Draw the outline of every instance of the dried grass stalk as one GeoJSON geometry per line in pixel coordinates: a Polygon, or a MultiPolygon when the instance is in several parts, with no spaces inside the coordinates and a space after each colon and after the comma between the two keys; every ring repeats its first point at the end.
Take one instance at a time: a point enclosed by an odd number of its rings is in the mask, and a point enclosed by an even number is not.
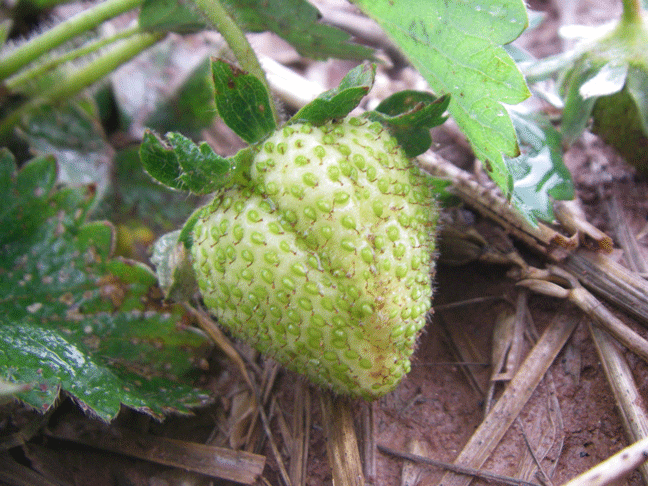
{"type": "Polygon", "coordinates": [[[329,463],[332,469],[333,481],[334,486],[364,486],[364,476],[354,427],[353,416],[350,402],[346,398],[334,396],[329,390],[320,390],[320,402],[322,413],[322,419],[324,431],[327,438],[327,451],[329,463]]]}
{"type": "MultiPolygon", "coordinates": [[[[577,324],[574,320],[557,318],[552,321],[528,355],[504,392],[489,414],[475,432],[453,463],[474,468],[480,468],[493,451],[510,426],[519,414],[529,399],[547,370],[568,339],[571,335],[577,324]]],[[[448,472],[439,482],[444,486],[468,486],[472,478],[448,472]]]]}

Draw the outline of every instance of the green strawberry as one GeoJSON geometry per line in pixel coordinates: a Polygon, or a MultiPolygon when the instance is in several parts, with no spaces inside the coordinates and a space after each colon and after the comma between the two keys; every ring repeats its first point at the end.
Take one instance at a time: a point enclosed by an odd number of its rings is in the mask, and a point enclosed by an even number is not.
{"type": "Polygon", "coordinates": [[[192,258],[204,302],[230,332],[294,371],[304,374],[312,381],[341,393],[376,399],[393,389],[410,369],[410,359],[430,306],[437,212],[426,177],[416,168],[384,127],[363,117],[350,117],[316,126],[300,122],[281,128],[256,147],[247,182],[219,191],[212,203],[202,209],[193,230],[192,258]]]}

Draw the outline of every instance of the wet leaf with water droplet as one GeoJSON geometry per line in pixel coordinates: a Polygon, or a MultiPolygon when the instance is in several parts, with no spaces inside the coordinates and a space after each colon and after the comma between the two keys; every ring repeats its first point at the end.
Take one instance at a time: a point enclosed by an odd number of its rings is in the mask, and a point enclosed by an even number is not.
{"type": "Polygon", "coordinates": [[[12,155],[4,151],[0,157],[0,188],[5,189],[10,201],[0,213],[0,226],[11,229],[0,244],[0,379],[10,382],[32,384],[31,389],[18,395],[21,399],[40,410],[45,410],[53,404],[61,388],[71,393],[104,419],[111,419],[123,404],[158,415],[169,409],[183,412],[204,400],[204,395],[191,386],[192,361],[205,343],[202,338],[178,328],[182,315],[182,309],[169,308],[161,313],[151,294],[156,279],[149,269],[130,261],[110,258],[114,238],[112,225],[104,222],[86,223],[87,210],[94,203],[95,193],[82,186],[54,188],[56,166],[50,158],[34,159],[18,171],[12,155]]]}

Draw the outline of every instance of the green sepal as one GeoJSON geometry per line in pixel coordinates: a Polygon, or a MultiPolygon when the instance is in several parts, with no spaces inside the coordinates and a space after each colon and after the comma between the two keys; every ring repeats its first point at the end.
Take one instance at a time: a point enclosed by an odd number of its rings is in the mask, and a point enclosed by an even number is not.
{"type": "Polygon", "coordinates": [[[220,116],[229,128],[233,130],[240,138],[251,144],[261,141],[275,131],[276,127],[269,96],[262,82],[254,76],[222,60],[212,58],[212,74],[214,82],[216,107],[220,116]]]}
{"type": "Polygon", "coordinates": [[[188,249],[180,240],[183,229],[166,234],[157,240],[153,246],[151,261],[156,266],[156,273],[160,287],[164,293],[166,299],[178,302],[188,301],[199,290],[188,249]]]}
{"type": "Polygon", "coordinates": [[[575,194],[570,170],[565,166],[562,156],[562,139],[560,134],[551,124],[548,120],[537,115],[524,115],[511,110],[510,115],[515,127],[522,153],[516,158],[505,157],[513,182],[511,197],[512,203],[526,218],[529,222],[535,225],[538,219],[549,222],[554,220],[552,200],[572,200],[575,194]]]}
{"type": "Polygon", "coordinates": [[[396,138],[408,157],[414,157],[428,150],[432,142],[429,130],[445,122],[448,115],[444,115],[450,101],[450,94],[438,98],[430,93],[412,90],[404,90],[387,98],[378,105],[374,111],[366,113],[370,119],[379,121],[388,127],[392,135],[396,138]]]}
{"type": "Polygon", "coordinates": [[[184,191],[190,191],[199,195],[210,193],[226,185],[230,177],[232,166],[232,161],[217,154],[203,141],[199,146],[179,133],[170,132],[166,136],[169,146],[160,141],[152,132],[146,131],[140,149],[140,157],[145,170],[155,179],[171,188],[184,191]]]}
{"type": "Polygon", "coordinates": [[[561,128],[563,138],[567,144],[573,143],[584,131],[589,121],[593,109],[597,99],[597,97],[584,98],[580,92],[580,87],[599,72],[600,66],[593,66],[589,60],[585,59],[581,59],[575,65],[565,76],[562,85],[562,95],[564,99],[564,104],[561,128]]]}
{"type": "Polygon", "coordinates": [[[317,98],[301,109],[291,118],[291,122],[303,121],[318,125],[322,124],[329,120],[343,118],[355,108],[369,91],[373,85],[376,69],[375,64],[363,64],[349,71],[337,87],[320,94],[317,98]]]}

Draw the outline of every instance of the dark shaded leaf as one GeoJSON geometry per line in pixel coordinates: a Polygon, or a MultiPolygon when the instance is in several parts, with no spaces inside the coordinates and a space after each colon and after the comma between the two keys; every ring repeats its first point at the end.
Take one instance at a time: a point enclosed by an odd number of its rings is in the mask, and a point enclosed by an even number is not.
{"type": "Polygon", "coordinates": [[[561,130],[563,138],[567,144],[573,143],[583,132],[587,126],[593,109],[597,99],[595,96],[586,99],[581,95],[580,90],[581,86],[596,75],[600,70],[601,66],[595,66],[586,58],[579,60],[570,71],[566,73],[562,82],[562,95],[564,99],[564,106],[561,126],[561,130]]]}
{"type": "Polygon", "coordinates": [[[194,6],[189,2],[174,0],[144,0],[140,10],[139,19],[140,28],[150,31],[174,32],[182,34],[194,33],[208,28],[207,24],[196,10],[194,6]]]}
{"type": "Polygon", "coordinates": [[[46,105],[30,113],[26,120],[21,125],[21,135],[29,145],[32,152],[37,155],[53,155],[58,163],[58,182],[70,184],[94,184],[100,198],[108,188],[109,172],[113,151],[105,137],[95,102],[90,98],[80,98],[68,103],[56,105],[46,105]]]}
{"type": "Polygon", "coordinates": [[[176,131],[193,138],[199,136],[201,130],[211,125],[217,114],[214,98],[214,88],[211,73],[211,63],[209,59],[205,59],[187,77],[180,88],[162,103],[156,107],[155,111],[148,117],[144,125],[160,133],[166,133],[170,131],[176,131]]]}
{"type": "Polygon", "coordinates": [[[369,117],[388,126],[391,132],[396,138],[408,157],[414,157],[428,150],[432,142],[429,130],[443,123],[448,118],[444,115],[450,101],[450,95],[445,95],[439,98],[429,93],[411,90],[405,90],[392,95],[379,104],[375,111],[367,113],[369,117]]]}

